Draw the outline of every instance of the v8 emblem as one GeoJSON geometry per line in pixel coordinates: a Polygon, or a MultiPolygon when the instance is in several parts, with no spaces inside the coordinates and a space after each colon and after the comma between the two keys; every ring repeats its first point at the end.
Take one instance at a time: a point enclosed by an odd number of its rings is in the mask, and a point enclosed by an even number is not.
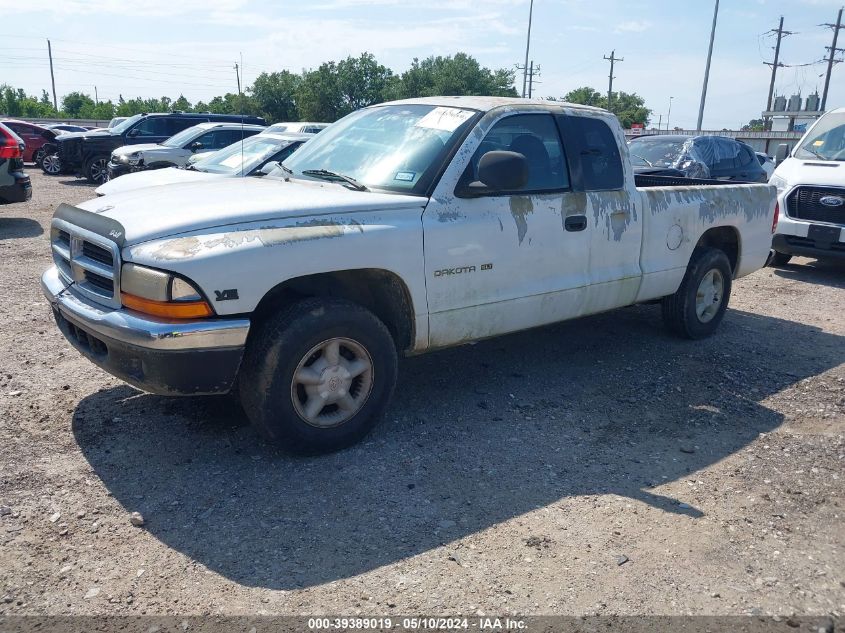
{"type": "Polygon", "coordinates": [[[238,289],[228,289],[221,291],[215,290],[216,300],[218,302],[222,301],[239,300],[238,289]]]}

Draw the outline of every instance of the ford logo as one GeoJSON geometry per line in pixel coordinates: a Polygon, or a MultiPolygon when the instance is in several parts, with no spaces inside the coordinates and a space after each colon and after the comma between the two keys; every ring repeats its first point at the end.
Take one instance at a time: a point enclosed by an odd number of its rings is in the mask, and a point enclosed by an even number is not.
{"type": "Polygon", "coordinates": [[[819,199],[819,203],[823,205],[829,207],[837,207],[841,206],[845,204],[845,200],[841,197],[835,196],[825,196],[819,199]]]}

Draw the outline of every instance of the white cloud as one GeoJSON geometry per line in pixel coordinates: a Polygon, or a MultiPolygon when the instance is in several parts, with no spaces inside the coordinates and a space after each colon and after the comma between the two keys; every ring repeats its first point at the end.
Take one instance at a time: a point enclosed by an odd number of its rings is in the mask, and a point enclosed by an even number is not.
{"type": "Polygon", "coordinates": [[[615,32],[634,32],[636,33],[643,32],[651,28],[652,24],[649,20],[630,20],[617,24],[615,28],[615,32]]]}

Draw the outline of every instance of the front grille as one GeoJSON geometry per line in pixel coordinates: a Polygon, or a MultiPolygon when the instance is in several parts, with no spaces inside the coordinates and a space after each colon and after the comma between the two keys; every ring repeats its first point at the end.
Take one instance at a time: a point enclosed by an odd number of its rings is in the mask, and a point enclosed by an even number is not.
{"type": "Polygon", "coordinates": [[[54,219],[51,228],[51,245],[54,262],[62,277],[82,294],[95,302],[116,308],[121,306],[119,287],[120,257],[117,244],[110,239],[59,219],[54,219]]]}
{"type": "Polygon", "coordinates": [[[811,221],[845,225],[845,203],[833,207],[822,204],[821,199],[828,196],[837,197],[845,201],[845,188],[823,187],[807,187],[801,186],[792,191],[787,198],[787,215],[792,218],[811,221]]]}

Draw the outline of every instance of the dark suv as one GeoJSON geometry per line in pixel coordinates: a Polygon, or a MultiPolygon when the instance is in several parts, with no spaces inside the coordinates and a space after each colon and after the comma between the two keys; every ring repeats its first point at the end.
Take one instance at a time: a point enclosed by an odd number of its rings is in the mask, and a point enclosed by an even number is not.
{"type": "Polygon", "coordinates": [[[129,118],[108,131],[68,134],[62,135],[56,138],[57,155],[65,173],[76,173],[86,177],[91,182],[99,184],[106,180],[108,173],[108,163],[113,150],[125,145],[141,143],[158,143],[189,127],[205,122],[231,122],[266,125],[263,118],[254,116],[200,113],[190,113],[175,112],[165,113],[138,114],[129,118]]]}

